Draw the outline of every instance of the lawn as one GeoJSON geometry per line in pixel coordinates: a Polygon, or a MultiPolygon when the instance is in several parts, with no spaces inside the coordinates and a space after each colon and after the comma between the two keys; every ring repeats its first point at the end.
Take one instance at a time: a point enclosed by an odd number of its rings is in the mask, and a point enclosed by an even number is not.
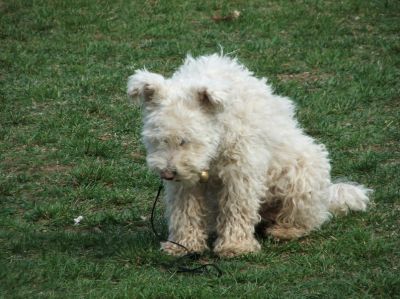
{"type": "MultiPolygon", "coordinates": [[[[101,1],[20,1],[2,0],[0,6],[0,298],[254,298],[390,298],[400,295],[400,17],[400,2],[396,0],[378,0],[320,1],[316,0],[186,1],[133,0],[101,1]],[[353,213],[333,220],[311,235],[298,241],[279,242],[269,239],[261,240],[264,249],[258,254],[219,260],[207,253],[201,261],[215,262],[225,272],[221,278],[213,273],[197,275],[175,273],[162,264],[174,260],[160,253],[157,239],[152,233],[148,219],[160,180],[146,168],[144,150],[140,140],[140,110],[126,99],[126,79],[135,69],[144,67],[169,76],[188,53],[195,55],[218,52],[221,46],[260,76],[267,77],[278,93],[293,98],[297,104],[299,119],[306,132],[325,144],[331,153],[333,177],[360,182],[374,189],[373,204],[367,213],[353,213]],[[235,10],[240,12],[239,19],[223,19],[235,10]],[[83,215],[80,225],[74,225],[74,218],[83,215]]],[[[165,233],[161,203],[157,212],[157,228],[165,233]]]]}

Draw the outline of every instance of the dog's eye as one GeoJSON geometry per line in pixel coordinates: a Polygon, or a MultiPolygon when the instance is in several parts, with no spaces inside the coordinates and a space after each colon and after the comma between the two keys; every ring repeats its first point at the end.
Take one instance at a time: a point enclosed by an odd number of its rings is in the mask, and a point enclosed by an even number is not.
{"type": "Polygon", "coordinates": [[[188,143],[189,142],[185,139],[183,139],[181,140],[179,145],[182,146],[188,143]]]}

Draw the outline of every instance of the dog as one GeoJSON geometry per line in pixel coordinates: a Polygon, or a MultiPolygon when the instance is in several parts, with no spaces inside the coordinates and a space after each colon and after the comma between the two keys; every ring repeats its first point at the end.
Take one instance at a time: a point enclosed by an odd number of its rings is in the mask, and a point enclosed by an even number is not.
{"type": "MultiPolygon", "coordinates": [[[[327,149],[304,132],[295,117],[295,107],[292,100],[275,94],[265,78],[257,78],[235,58],[220,54],[195,57],[188,56],[184,62],[169,79],[141,68],[128,78],[127,93],[141,106],[143,119],[142,138],[147,153],[146,160],[149,168],[159,174],[165,185],[169,240],[182,244],[190,251],[201,253],[209,249],[208,237],[212,233],[217,235],[212,249],[218,256],[229,257],[260,251],[261,247],[255,236],[255,230],[281,240],[300,238],[317,229],[333,215],[346,214],[349,210],[365,211],[369,202],[370,189],[354,183],[333,183],[330,176],[331,169],[327,149]]],[[[163,242],[160,248],[170,255],[182,255],[186,253],[185,249],[170,242],[163,242]]]]}

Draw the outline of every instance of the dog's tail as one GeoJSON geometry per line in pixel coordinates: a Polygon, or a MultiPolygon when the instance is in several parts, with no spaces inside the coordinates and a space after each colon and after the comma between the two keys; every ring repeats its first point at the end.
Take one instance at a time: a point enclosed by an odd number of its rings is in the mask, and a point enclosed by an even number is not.
{"type": "Polygon", "coordinates": [[[358,211],[366,211],[367,207],[370,200],[369,197],[370,193],[372,193],[372,189],[369,189],[361,185],[350,183],[337,183],[332,185],[328,188],[329,196],[329,203],[330,201],[329,210],[330,212],[336,215],[340,215],[347,214],[349,210],[358,211]]]}

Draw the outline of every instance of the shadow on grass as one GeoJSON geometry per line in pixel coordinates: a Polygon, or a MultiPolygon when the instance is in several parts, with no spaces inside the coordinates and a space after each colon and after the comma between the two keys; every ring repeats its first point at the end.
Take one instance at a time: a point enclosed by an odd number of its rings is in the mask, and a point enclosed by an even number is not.
{"type": "Polygon", "coordinates": [[[109,260],[126,262],[138,265],[150,264],[157,265],[161,255],[159,249],[159,242],[149,228],[144,227],[132,228],[120,225],[113,225],[102,228],[72,228],[67,230],[39,232],[30,230],[9,233],[4,237],[9,238],[8,247],[11,257],[28,258],[34,256],[59,255],[59,254],[71,257],[83,258],[91,260],[109,260]]]}

